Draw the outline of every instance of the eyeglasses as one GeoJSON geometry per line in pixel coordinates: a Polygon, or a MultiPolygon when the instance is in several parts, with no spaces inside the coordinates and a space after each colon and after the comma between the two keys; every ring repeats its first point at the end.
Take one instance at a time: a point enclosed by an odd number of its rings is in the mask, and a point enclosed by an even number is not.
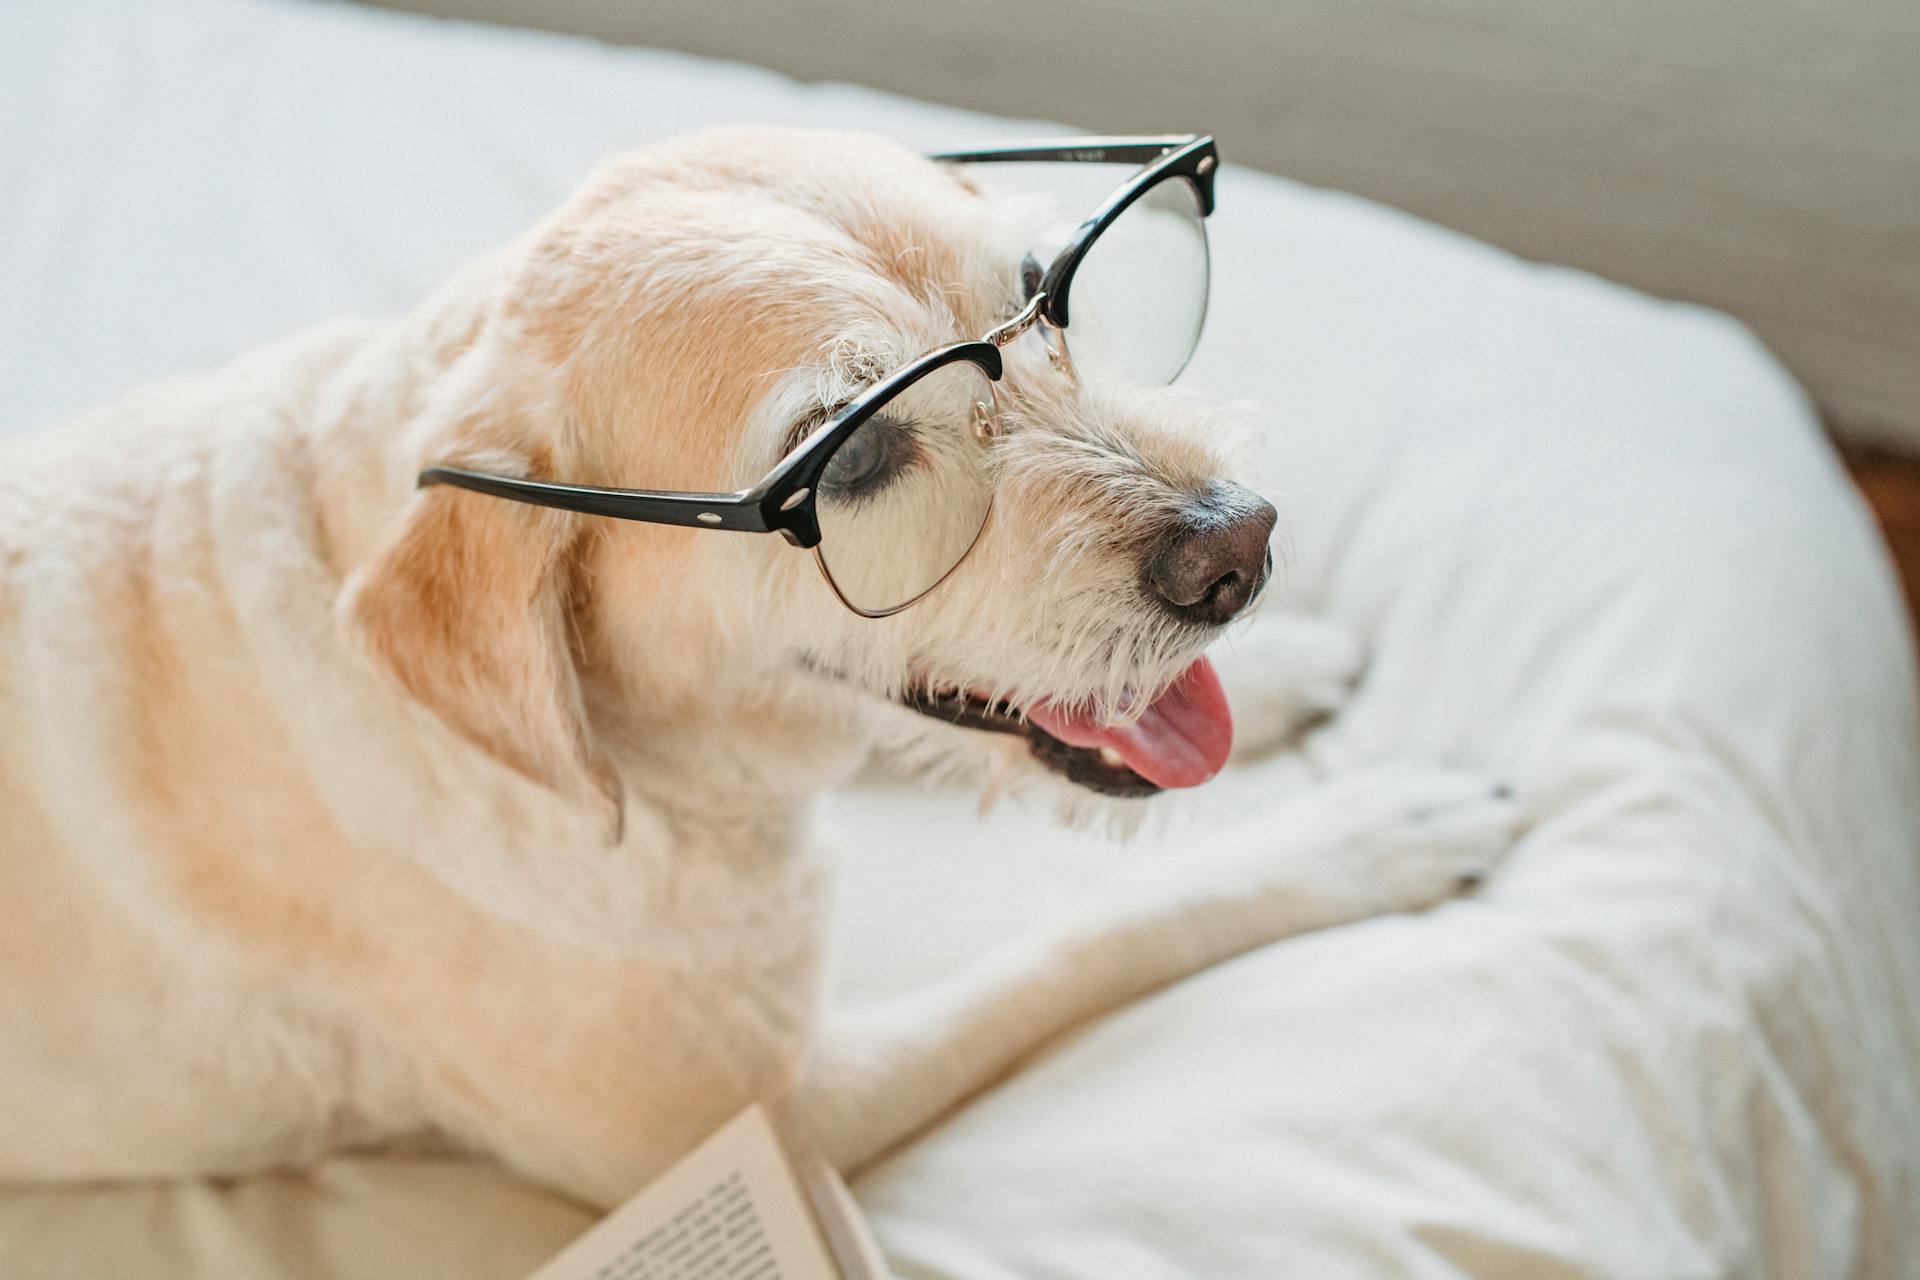
{"type": "Polygon", "coordinates": [[[948,163],[1129,163],[1143,166],[1080,225],[1043,272],[1030,259],[1026,276],[1030,294],[1019,314],[978,339],[938,349],[909,362],[840,408],[750,489],[732,493],[664,492],[549,483],[436,466],[420,473],[419,485],[444,484],[511,500],[594,515],[668,525],[780,534],[795,547],[810,548],[826,581],[845,606],[865,618],[887,617],[919,601],[953,573],[977,542],[991,514],[994,492],[988,454],[1003,428],[994,388],[1004,374],[1001,348],[1038,327],[1053,363],[1074,379],[1105,384],[1165,385],[1179,375],[1198,342],[1209,294],[1209,256],[1204,220],[1213,211],[1218,152],[1210,136],[1097,137],[937,153],[929,158],[948,163]]]}

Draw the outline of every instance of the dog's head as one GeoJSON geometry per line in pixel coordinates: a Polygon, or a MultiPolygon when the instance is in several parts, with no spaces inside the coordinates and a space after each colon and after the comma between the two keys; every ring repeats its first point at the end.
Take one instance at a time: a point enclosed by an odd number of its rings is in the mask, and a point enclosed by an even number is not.
{"type": "MultiPolygon", "coordinates": [[[[1033,336],[1004,348],[1000,432],[987,453],[993,511],[966,561],[924,599],[890,618],[862,618],[844,606],[807,556],[773,536],[664,527],[561,513],[450,489],[423,489],[348,587],[341,614],[360,646],[459,733],[538,782],[618,808],[620,789],[611,755],[714,722],[753,735],[756,718],[827,717],[838,731],[875,728],[923,762],[981,761],[1122,796],[1204,781],[1224,762],[1231,724],[1203,650],[1264,585],[1274,509],[1232,479],[1238,435],[1227,414],[1186,390],[1113,387],[1071,377],[1033,336]]],[[[406,436],[396,466],[450,465],[573,483],[665,490],[730,491],[752,484],[830,410],[921,353],[982,335],[1020,311],[1034,286],[1030,252],[1054,215],[1040,203],[986,195],[964,174],[872,136],[761,129],[702,134],[613,160],[516,250],[500,288],[406,436]]],[[[915,465],[911,450],[880,465],[915,465]]]]}

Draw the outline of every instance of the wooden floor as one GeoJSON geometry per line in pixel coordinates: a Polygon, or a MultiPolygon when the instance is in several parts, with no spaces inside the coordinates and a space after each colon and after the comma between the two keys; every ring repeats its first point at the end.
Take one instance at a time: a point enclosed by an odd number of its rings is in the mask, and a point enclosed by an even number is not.
{"type": "Polygon", "coordinates": [[[1909,606],[1920,628],[1920,458],[1898,457],[1888,454],[1862,450],[1847,450],[1847,460],[1853,476],[1875,510],[1901,571],[1906,587],[1909,606]]]}

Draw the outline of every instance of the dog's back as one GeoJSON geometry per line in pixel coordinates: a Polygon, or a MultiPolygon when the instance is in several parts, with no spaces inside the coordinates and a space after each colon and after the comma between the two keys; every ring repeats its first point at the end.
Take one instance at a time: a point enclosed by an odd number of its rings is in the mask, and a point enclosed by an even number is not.
{"type": "Polygon", "coordinates": [[[347,1051],[341,1037],[251,965],[234,945],[235,919],[279,920],[229,854],[313,839],[325,825],[325,804],[302,792],[309,766],[287,718],[281,647],[325,648],[330,594],[302,437],[327,373],[364,341],[364,330],[332,329],[273,346],[212,374],[146,387],[115,405],[9,444],[0,454],[0,800],[0,1024],[17,1030],[0,1041],[0,1178],[162,1174],[206,1167],[209,1146],[226,1148],[213,1163],[237,1168],[286,1156],[288,1131],[331,1131],[337,1122],[314,1067],[347,1051]]]}

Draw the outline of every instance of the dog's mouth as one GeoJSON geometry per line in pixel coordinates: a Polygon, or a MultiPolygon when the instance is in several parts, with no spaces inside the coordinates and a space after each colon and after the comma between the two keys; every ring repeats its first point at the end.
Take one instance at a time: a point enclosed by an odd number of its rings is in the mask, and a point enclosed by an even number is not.
{"type": "Polygon", "coordinates": [[[1196,786],[1214,777],[1225,765],[1232,743],[1232,722],[1226,696],[1211,662],[1202,656],[1136,717],[1123,724],[1102,723],[1085,711],[1072,711],[1044,699],[1022,708],[987,699],[965,689],[916,686],[902,700],[915,711],[961,728],[1025,736],[1033,757],[1073,783],[1103,794],[1124,797],[1146,797],[1164,789],[1196,786]]]}

